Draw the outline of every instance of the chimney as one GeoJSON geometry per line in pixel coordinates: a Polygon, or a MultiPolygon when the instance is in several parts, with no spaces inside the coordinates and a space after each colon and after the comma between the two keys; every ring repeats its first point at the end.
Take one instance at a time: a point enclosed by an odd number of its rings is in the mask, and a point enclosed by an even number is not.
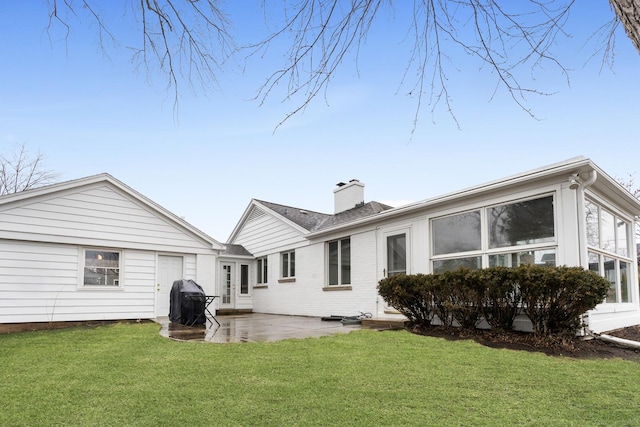
{"type": "Polygon", "coordinates": [[[334,213],[336,214],[351,209],[360,205],[364,204],[364,184],[356,179],[353,179],[346,184],[342,182],[336,184],[338,188],[334,189],[334,213]]]}

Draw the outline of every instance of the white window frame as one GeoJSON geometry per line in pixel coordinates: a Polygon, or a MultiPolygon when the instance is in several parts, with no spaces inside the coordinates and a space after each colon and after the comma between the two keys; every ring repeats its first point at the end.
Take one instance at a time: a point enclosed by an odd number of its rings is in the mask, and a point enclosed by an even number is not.
{"type": "Polygon", "coordinates": [[[260,257],[256,259],[256,284],[260,286],[261,285],[268,285],[268,257],[264,256],[265,257],[260,257]]]}
{"type": "Polygon", "coordinates": [[[250,283],[251,283],[250,277],[251,273],[250,263],[239,263],[239,277],[238,281],[239,287],[239,295],[246,296],[250,295],[251,289],[250,283]],[[245,276],[246,282],[246,292],[243,292],[243,276],[245,276]],[[243,269],[246,274],[246,277],[243,273],[243,269]]]}
{"type": "Polygon", "coordinates": [[[295,279],[295,250],[290,250],[288,251],[281,252],[280,257],[280,274],[282,279],[295,279]],[[287,260],[287,267],[286,270],[284,264],[285,262],[285,257],[287,260]],[[293,258],[293,264],[291,261],[293,258]]]}
{"type": "Polygon", "coordinates": [[[325,248],[326,268],[326,286],[348,286],[352,284],[352,251],[351,236],[347,236],[326,242],[325,248]],[[329,246],[333,243],[337,243],[338,247],[337,278],[338,283],[330,284],[330,253],[329,246]],[[342,271],[343,253],[342,242],[349,239],[349,278],[348,283],[344,282],[342,271]]]}
{"type": "Polygon", "coordinates": [[[433,221],[470,212],[480,211],[481,231],[481,248],[477,250],[436,255],[432,255],[430,260],[429,267],[431,272],[434,272],[434,266],[435,262],[441,261],[480,257],[480,268],[487,268],[489,265],[489,256],[531,251],[553,250],[557,258],[558,250],[558,222],[557,195],[555,191],[547,191],[545,192],[528,195],[524,197],[503,199],[484,205],[471,207],[457,211],[453,211],[446,214],[432,217],[429,221],[430,245],[432,254],[435,243],[433,240],[433,221]],[[553,241],[529,244],[493,248],[489,249],[489,225],[488,210],[494,207],[544,198],[552,196],[554,223],[554,236],[553,241]]]}
{"type": "Polygon", "coordinates": [[[589,255],[593,254],[598,256],[598,269],[597,273],[606,278],[605,269],[605,257],[614,261],[615,283],[612,283],[612,287],[615,291],[615,301],[607,301],[607,298],[601,303],[607,306],[629,304],[633,304],[636,299],[635,285],[638,281],[633,273],[634,270],[633,263],[637,262],[634,257],[637,253],[632,246],[634,229],[634,221],[611,208],[607,203],[592,197],[587,197],[584,201],[595,205],[598,209],[598,247],[587,245],[589,255]],[[613,216],[615,225],[619,222],[623,222],[627,224],[626,231],[626,252],[632,256],[624,256],[619,254],[617,250],[619,246],[619,236],[616,228],[614,233],[615,245],[613,250],[602,249],[602,210],[613,216]],[[627,289],[628,301],[621,301],[622,297],[622,286],[620,264],[622,262],[627,263],[628,269],[627,284],[627,289]]]}
{"type": "MultiPolygon", "coordinates": [[[[79,263],[80,267],[78,273],[78,287],[82,289],[92,289],[109,290],[122,289],[123,287],[122,267],[124,256],[124,251],[120,249],[108,248],[100,248],[84,247],[79,249],[79,263]],[[117,270],[118,272],[117,277],[113,279],[113,284],[85,284],[85,273],[87,254],[88,251],[99,252],[105,252],[118,254],[118,265],[117,270]]],[[[95,267],[95,269],[109,269],[109,267],[95,267]]],[[[95,272],[93,273],[97,274],[99,273],[95,272]]]]}

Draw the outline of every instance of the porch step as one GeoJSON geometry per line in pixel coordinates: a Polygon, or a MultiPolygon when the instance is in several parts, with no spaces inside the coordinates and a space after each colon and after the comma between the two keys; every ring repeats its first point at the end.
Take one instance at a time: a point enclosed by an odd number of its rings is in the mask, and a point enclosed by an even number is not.
{"type": "Polygon", "coordinates": [[[404,329],[404,325],[405,321],[404,320],[390,319],[362,319],[362,327],[368,328],[385,329],[404,329]]]}
{"type": "Polygon", "coordinates": [[[252,309],[217,309],[215,314],[217,315],[215,316],[222,315],[227,315],[244,314],[253,313],[252,309]]]}

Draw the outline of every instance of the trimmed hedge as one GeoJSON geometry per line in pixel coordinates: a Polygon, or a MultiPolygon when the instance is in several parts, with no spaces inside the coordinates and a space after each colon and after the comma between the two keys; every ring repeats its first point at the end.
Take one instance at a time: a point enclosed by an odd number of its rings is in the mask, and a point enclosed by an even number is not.
{"type": "Polygon", "coordinates": [[[513,330],[515,318],[520,314],[525,314],[530,319],[534,333],[540,335],[563,334],[574,334],[581,325],[582,315],[603,301],[610,285],[607,279],[579,267],[544,267],[527,265],[514,268],[499,267],[476,270],[462,268],[440,274],[398,275],[380,280],[378,290],[385,302],[407,317],[413,325],[430,326],[436,316],[442,324],[449,326],[456,324],[465,328],[474,328],[483,318],[494,330],[513,330]]]}

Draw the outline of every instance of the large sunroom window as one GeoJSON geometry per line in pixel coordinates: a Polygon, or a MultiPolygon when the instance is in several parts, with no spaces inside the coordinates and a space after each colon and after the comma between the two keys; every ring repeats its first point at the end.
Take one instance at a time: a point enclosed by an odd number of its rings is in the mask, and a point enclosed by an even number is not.
{"type": "Polygon", "coordinates": [[[540,198],[496,206],[487,209],[489,237],[489,248],[497,248],[551,242],[555,240],[554,223],[553,196],[540,198]]]}
{"type": "Polygon", "coordinates": [[[552,266],[556,265],[556,243],[554,201],[553,195],[517,201],[511,203],[485,207],[481,209],[431,220],[433,258],[432,267],[434,274],[463,267],[475,269],[484,267],[505,266],[512,267],[524,264],[552,266]]]}
{"type": "Polygon", "coordinates": [[[631,222],[607,210],[602,206],[592,201],[585,201],[586,228],[587,234],[589,269],[596,272],[609,280],[610,286],[605,301],[607,303],[627,303],[632,301],[631,288],[631,265],[632,259],[628,257],[631,252],[629,246],[629,235],[631,228],[631,222]]]}

